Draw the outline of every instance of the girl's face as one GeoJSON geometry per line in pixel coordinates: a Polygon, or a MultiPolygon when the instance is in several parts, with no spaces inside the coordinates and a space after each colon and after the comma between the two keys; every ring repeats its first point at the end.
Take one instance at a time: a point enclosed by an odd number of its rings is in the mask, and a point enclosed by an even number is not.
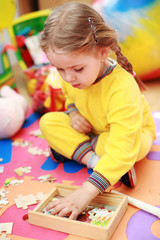
{"type": "MultiPolygon", "coordinates": [[[[48,58],[52,65],[56,67],[63,80],[67,82],[76,88],[81,89],[87,88],[89,86],[94,83],[96,79],[100,77],[104,72],[106,65],[106,61],[104,61],[104,51],[100,50],[95,50],[88,53],[77,52],[65,53],[61,53],[50,51],[47,55],[48,58]]],[[[109,52],[108,50],[107,53],[109,52]]]]}

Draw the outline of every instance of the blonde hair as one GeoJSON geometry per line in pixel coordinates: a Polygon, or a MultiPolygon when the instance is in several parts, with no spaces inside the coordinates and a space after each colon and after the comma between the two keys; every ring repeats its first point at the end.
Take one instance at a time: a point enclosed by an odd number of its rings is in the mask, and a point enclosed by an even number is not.
{"type": "MultiPolygon", "coordinates": [[[[53,10],[50,16],[46,20],[40,43],[43,50],[46,54],[49,50],[55,51],[59,50],[65,53],[75,51],[88,51],[92,50],[95,46],[100,47],[108,47],[115,53],[117,58],[117,62],[127,71],[133,75],[133,68],[131,64],[126,57],[122,55],[121,49],[118,43],[117,34],[115,30],[107,26],[106,22],[102,18],[99,13],[90,6],[89,5],[77,2],[70,2],[59,7],[53,10]]],[[[141,89],[145,89],[144,85],[139,78],[135,77],[138,84],[141,89]]]]}

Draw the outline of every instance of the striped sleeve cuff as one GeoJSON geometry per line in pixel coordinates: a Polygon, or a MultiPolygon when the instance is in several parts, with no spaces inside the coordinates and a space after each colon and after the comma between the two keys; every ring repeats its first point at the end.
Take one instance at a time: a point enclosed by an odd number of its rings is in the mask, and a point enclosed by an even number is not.
{"type": "Polygon", "coordinates": [[[102,193],[111,185],[109,181],[103,176],[99,173],[95,171],[94,171],[87,180],[89,182],[94,185],[94,186],[98,188],[98,190],[102,193]]]}
{"type": "Polygon", "coordinates": [[[68,110],[64,112],[68,114],[73,111],[78,111],[78,110],[73,102],[72,104],[70,104],[67,106],[68,110]]]}

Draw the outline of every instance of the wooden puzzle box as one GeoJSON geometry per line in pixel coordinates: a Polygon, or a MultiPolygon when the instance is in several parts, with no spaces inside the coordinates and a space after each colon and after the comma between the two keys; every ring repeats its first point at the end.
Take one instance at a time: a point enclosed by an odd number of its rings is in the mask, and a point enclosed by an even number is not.
{"type": "Polygon", "coordinates": [[[86,211],[88,216],[88,213],[92,213],[93,218],[98,216],[98,221],[97,219],[92,221],[94,223],[84,221],[85,211],[83,217],[83,221],[81,218],[74,220],[69,219],[64,217],[60,217],[49,214],[44,213],[44,210],[47,204],[51,201],[57,196],[64,196],[68,195],[72,191],[78,188],[78,186],[74,186],[59,184],[55,184],[53,190],[48,194],[46,198],[39,203],[35,209],[28,212],[29,221],[31,224],[47,228],[54,230],[63,232],[88,238],[97,240],[101,239],[102,240],[106,240],[110,239],[117,226],[121,220],[127,208],[128,204],[127,197],[118,194],[110,193],[106,192],[97,196],[90,204],[92,207],[91,211],[86,211]],[[108,211],[110,215],[109,220],[105,225],[104,223],[99,224],[100,220],[104,220],[104,211],[108,211]],[[97,215],[95,209],[99,209],[97,206],[100,206],[100,209],[101,216],[97,215]],[[92,209],[94,205],[94,210],[92,209]]]}

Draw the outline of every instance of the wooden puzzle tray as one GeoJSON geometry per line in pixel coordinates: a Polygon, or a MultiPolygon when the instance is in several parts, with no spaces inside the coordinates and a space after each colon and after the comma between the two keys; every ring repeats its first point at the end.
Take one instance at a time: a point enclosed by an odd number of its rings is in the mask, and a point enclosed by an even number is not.
{"type": "Polygon", "coordinates": [[[32,224],[50,229],[67,233],[84,237],[97,240],[101,239],[102,240],[106,240],[110,239],[112,235],[124,214],[127,208],[128,204],[127,197],[120,195],[112,193],[106,193],[100,194],[92,201],[90,205],[95,205],[93,206],[99,205],[110,206],[115,209],[115,210],[107,225],[105,227],[103,226],[94,225],[90,223],[76,220],[72,220],[64,217],[60,217],[52,215],[46,214],[43,211],[47,204],[57,195],[64,196],[68,195],[72,191],[78,188],[78,186],[73,186],[61,184],[54,184],[55,187],[53,189],[47,196],[46,198],[39,203],[35,209],[28,212],[29,222],[32,224]]]}

